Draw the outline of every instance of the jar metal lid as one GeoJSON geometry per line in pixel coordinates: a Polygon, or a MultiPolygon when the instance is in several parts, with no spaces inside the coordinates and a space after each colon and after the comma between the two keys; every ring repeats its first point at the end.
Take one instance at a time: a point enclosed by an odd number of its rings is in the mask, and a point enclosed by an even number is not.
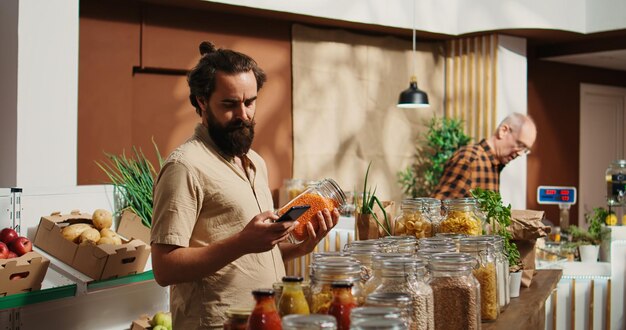
{"type": "Polygon", "coordinates": [[[384,307],[366,306],[364,307],[359,307],[352,309],[350,313],[350,317],[352,321],[359,319],[372,318],[401,318],[401,310],[396,307],[384,307]]]}
{"type": "Polygon", "coordinates": [[[282,279],[283,282],[298,283],[303,281],[303,277],[299,276],[286,276],[282,277],[282,279]]]}
{"type": "Polygon", "coordinates": [[[329,315],[315,314],[306,315],[290,314],[292,315],[287,315],[282,318],[282,322],[283,328],[288,329],[292,327],[299,329],[306,326],[313,326],[317,329],[336,329],[337,324],[336,320],[333,316],[329,315]]]}
{"type": "Polygon", "coordinates": [[[252,294],[255,296],[273,296],[275,292],[274,291],[273,289],[267,289],[261,288],[263,289],[256,289],[252,291],[252,294]]]}

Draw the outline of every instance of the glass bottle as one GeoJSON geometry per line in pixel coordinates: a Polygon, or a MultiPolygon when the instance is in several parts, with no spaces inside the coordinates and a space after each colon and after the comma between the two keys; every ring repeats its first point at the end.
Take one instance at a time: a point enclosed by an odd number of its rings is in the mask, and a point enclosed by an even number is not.
{"type": "Polygon", "coordinates": [[[337,325],[336,320],[333,316],[327,315],[316,314],[308,315],[298,315],[294,314],[283,317],[282,322],[283,326],[283,330],[337,330],[337,325]]]}
{"type": "Polygon", "coordinates": [[[356,301],[352,294],[352,283],[340,281],[341,282],[332,282],[331,289],[333,298],[329,308],[328,314],[334,316],[337,322],[337,330],[350,330],[350,313],[353,308],[357,307],[356,301]]]}
{"type": "Polygon", "coordinates": [[[411,236],[416,238],[431,237],[433,234],[433,230],[431,221],[423,212],[422,202],[415,199],[404,199],[401,203],[401,212],[395,219],[395,226],[394,235],[411,236]]]}
{"type": "Polygon", "coordinates": [[[351,324],[357,323],[363,320],[386,319],[401,319],[401,309],[395,306],[389,307],[367,306],[359,307],[352,309],[350,318],[351,320],[351,324]]]}
{"type": "MultiPolygon", "coordinates": [[[[433,296],[430,286],[424,281],[426,273],[426,265],[424,261],[416,258],[395,258],[394,259],[383,261],[382,282],[376,289],[373,294],[386,293],[396,293],[401,292],[409,295],[410,301],[408,315],[408,325],[410,329],[429,330],[434,329],[433,296]]],[[[367,303],[372,295],[369,295],[365,303],[367,303]]]]}
{"type": "Polygon", "coordinates": [[[479,330],[481,325],[480,306],[480,284],[472,274],[472,270],[476,262],[472,256],[462,253],[440,253],[432,256],[429,265],[431,276],[429,284],[433,292],[434,304],[435,330],[479,330]]]}
{"type": "Polygon", "coordinates": [[[281,320],[275,305],[274,292],[272,289],[259,289],[252,291],[252,293],[256,302],[255,306],[248,320],[247,330],[282,330],[281,320]]]}
{"type": "Polygon", "coordinates": [[[299,225],[294,230],[291,235],[292,242],[300,242],[304,240],[309,236],[306,227],[306,223],[311,222],[316,230],[318,229],[317,213],[325,209],[331,211],[336,208],[340,210],[346,205],[346,197],[343,191],[337,183],[332,179],[327,178],[307,187],[302,193],[290,201],[284,206],[278,210],[277,214],[280,216],[293,206],[307,205],[311,208],[298,218],[299,225]]]}
{"type": "Polygon", "coordinates": [[[498,318],[500,309],[498,298],[498,292],[495,249],[493,240],[488,237],[481,236],[475,237],[468,237],[460,240],[460,252],[469,254],[478,261],[477,265],[473,270],[473,274],[480,284],[481,318],[482,322],[489,321],[494,321],[498,318]]]}
{"type": "Polygon", "coordinates": [[[283,284],[283,289],[279,300],[278,307],[279,314],[283,316],[291,314],[302,314],[306,315],[310,314],[309,306],[306,299],[301,284],[304,278],[296,276],[286,276],[282,278],[283,284]]]}
{"type": "Polygon", "coordinates": [[[331,283],[337,281],[345,281],[353,284],[351,289],[353,297],[357,300],[357,305],[362,305],[364,298],[362,295],[363,287],[361,280],[361,267],[358,261],[351,260],[341,261],[327,261],[327,258],[322,260],[311,265],[311,302],[310,309],[312,314],[327,314],[332,300],[331,283]]]}
{"type": "Polygon", "coordinates": [[[223,328],[225,330],[246,330],[249,317],[251,313],[251,309],[234,308],[230,308],[225,312],[227,319],[223,328]]]}
{"type": "Polygon", "coordinates": [[[482,222],[480,216],[480,212],[477,207],[477,201],[473,198],[463,198],[461,199],[451,199],[443,201],[445,215],[445,219],[439,224],[439,232],[448,233],[459,233],[474,236],[482,235],[482,222]]]}

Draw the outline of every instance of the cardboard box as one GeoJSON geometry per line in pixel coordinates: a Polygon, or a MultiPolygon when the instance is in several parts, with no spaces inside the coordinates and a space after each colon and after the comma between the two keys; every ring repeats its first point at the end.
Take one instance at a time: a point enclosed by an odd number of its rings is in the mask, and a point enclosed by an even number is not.
{"type": "Polygon", "coordinates": [[[33,251],[16,258],[8,259],[0,259],[0,296],[5,296],[13,294],[39,290],[48,269],[50,261],[38,253],[33,251]]]}
{"type": "Polygon", "coordinates": [[[123,245],[112,245],[108,244],[98,245],[89,244],[81,245],[64,239],[61,233],[62,228],[71,224],[80,223],[86,223],[91,224],[91,215],[73,210],[71,214],[63,215],[58,212],[42,217],[33,243],[38,247],[81,272],[96,280],[108,279],[143,272],[150,253],[150,247],[140,240],[123,241],[123,245]]]}
{"type": "Polygon", "coordinates": [[[145,315],[141,315],[139,319],[135,320],[132,322],[130,330],[143,330],[152,329],[152,327],[150,324],[150,318],[148,315],[144,314],[145,315]]]}
{"type": "Polygon", "coordinates": [[[128,210],[123,212],[118,228],[117,233],[129,239],[138,239],[150,245],[150,228],[144,226],[140,217],[131,211],[128,210]]]}

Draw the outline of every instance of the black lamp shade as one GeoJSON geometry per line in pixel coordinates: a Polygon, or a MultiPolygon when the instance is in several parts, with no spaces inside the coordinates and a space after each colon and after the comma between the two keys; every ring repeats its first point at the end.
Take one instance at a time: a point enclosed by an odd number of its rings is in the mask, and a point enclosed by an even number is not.
{"type": "Polygon", "coordinates": [[[429,106],[428,95],[417,87],[417,82],[411,80],[409,88],[401,92],[399,98],[398,104],[397,106],[401,108],[420,108],[429,106]]]}

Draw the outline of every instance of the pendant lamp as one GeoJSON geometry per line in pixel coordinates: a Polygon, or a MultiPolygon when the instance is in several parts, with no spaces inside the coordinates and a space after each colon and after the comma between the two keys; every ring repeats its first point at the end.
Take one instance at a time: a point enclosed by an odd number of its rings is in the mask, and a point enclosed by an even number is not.
{"type": "Polygon", "coordinates": [[[400,93],[398,102],[397,106],[400,108],[421,108],[428,107],[429,105],[428,97],[426,93],[418,88],[417,84],[416,71],[417,62],[416,55],[416,30],[415,26],[416,22],[416,11],[415,4],[416,0],[413,0],[413,36],[412,40],[413,46],[412,50],[413,62],[413,74],[410,81],[409,88],[405,90],[400,93]]]}

